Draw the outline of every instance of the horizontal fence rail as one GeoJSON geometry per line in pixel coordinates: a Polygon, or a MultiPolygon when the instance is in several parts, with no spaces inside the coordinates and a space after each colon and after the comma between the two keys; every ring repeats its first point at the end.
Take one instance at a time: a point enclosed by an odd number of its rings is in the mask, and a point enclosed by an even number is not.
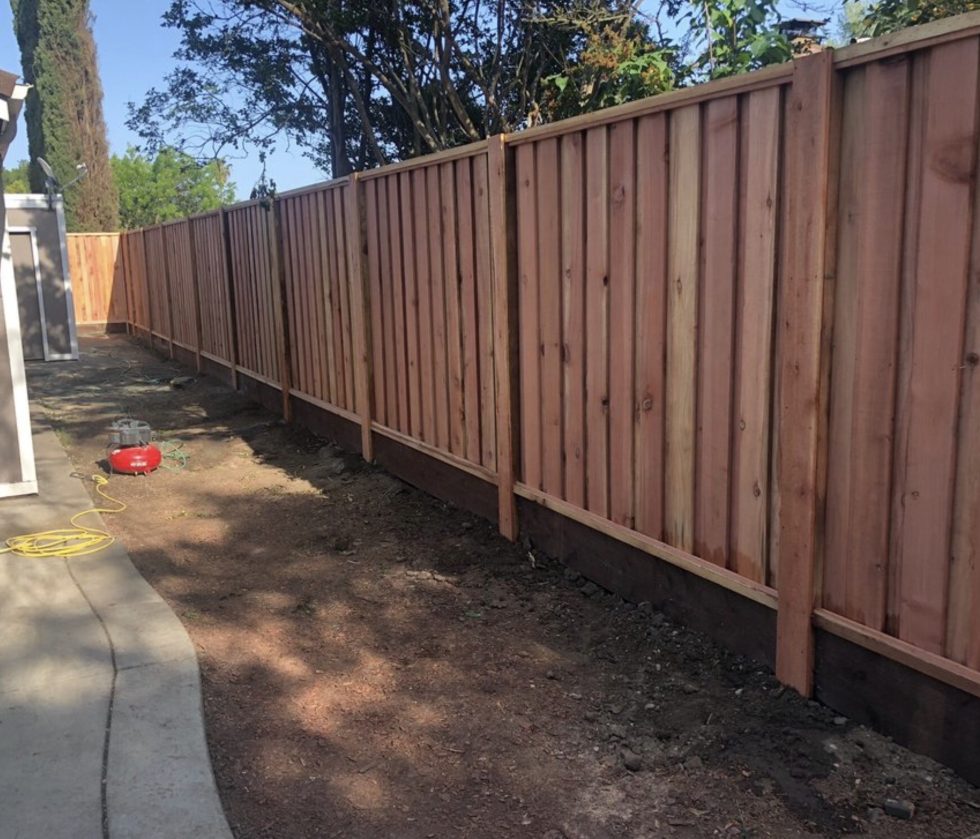
{"type": "Polygon", "coordinates": [[[980,131],[980,15],[972,14],[904,34],[523,132],[122,236],[115,241],[75,240],[73,275],[110,275],[119,300],[87,296],[163,350],[184,349],[280,391],[287,416],[298,399],[357,423],[367,458],[375,434],[408,445],[497,486],[501,532],[517,537],[515,498],[520,496],[777,611],[776,667],[779,678],[808,695],[813,687],[813,624],[980,695],[980,193],[975,187],[980,131]]]}

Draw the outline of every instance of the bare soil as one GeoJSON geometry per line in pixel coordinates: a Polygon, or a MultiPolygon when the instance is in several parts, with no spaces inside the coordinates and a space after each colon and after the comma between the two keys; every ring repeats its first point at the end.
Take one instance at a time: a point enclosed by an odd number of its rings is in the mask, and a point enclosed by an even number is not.
{"type": "Polygon", "coordinates": [[[85,339],[82,363],[37,365],[31,368],[31,394],[61,436],[78,470],[92,474],[105,455],[106,425],[124,414],[146,419],[163,438],[182,441],[188,468],[144,477],[112,477],[110,491],[130,507],[107,520],[139,568],[183,620],[200,655],[209,746],[224,806],[237,837],[526,837],[578,839],[606,837],[787,837],[859,834],[875,837],[967,837],[980,833],[980,793],[944,768],[781,688],[766,669],[731,654],[649,609],[597,589],[539,552],[502,541],[490,524],[446,505],[267,413],[212,379],[202,378],[176,390],[168,382],[188,372],[117,336],[85,339]],[[914,803],[910,821],[884,814],[886,798],[914,803]]]}

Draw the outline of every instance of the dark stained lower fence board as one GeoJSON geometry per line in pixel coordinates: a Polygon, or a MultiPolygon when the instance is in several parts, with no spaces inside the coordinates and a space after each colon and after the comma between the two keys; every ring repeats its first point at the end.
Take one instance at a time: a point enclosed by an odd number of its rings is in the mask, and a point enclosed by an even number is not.
{"type": "Polygon", "coordinates": [[[349,451],[360,453],[362,437],[360,425],[344,417],[301,399],[291,397],[293,421],[319,436],[349,451]]]}
{"type": "Polygon", "coordinates": [[[925,754],[947,765],[971,783],[980,785],[980,698],[868,650],[818,628],[815,641],[815,672],[816,696],[820,701],[857,722],[874,728],[911,750],[925,754]]]}
{"type": "Polygon", "coordinates": [[[498,508],[497,487],[493,484],[389,438],[378,434],[375,438],[375,462],[401,479],[438,498],[497,524],[498,508]]]}
{"type": "Polygon", "coordinates": [[[530,538],[534,545],[600,585],[632,602],[648,602],[672,619],[703,633],[732,651],[772,667],[775,659],[776,614],[772,609],[701,578],[528,500],[518,497],[518,515],[522,534],[530,538]]]}

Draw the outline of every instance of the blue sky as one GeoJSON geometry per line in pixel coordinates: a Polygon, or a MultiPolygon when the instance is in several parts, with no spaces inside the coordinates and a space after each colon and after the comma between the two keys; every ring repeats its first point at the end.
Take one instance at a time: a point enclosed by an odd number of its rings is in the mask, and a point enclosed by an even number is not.
{"type": "MultiPolygon", "coordinates": [[[[141,102],[148,88],[161,85],[164,76],[173,65],[172,54],[177,45],[177,33],[162,27],[160,19],[170,0],[92,0],[91,6],[94,17],[94,32],[104,93],[104,111],[112,153],[122,154],[128,145],[138,142],[138,138],[125,126],[128,102],[141,102]]],[[[297,153],[279,149],[268,162],[268,171],[281,191],[322,180],[324,176],[312,163],[297,153]]],[[[0,0],[0,68],[21,74],[20,52],[13,32],[10,2],[0,0]]],[[[241,197],[246,197],[259,176],[261,167],[255,156],[244,159],[231,159],[232,176],[241,197]]],[[[22,123],[7,158],[9,165],[27,157],[26,130],[22,123]]]]}

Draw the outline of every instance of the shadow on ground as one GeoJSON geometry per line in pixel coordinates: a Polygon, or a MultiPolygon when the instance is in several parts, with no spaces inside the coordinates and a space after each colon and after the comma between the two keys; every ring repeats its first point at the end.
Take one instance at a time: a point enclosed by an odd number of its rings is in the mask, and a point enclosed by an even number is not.
{"type": "Polygon", "coordinates": [[[980,831],[978,792],[943,769],[780,688],[767,672],[652,613],[595,588],[542,555],[500,540],[492,525],[432,499],[297,428],[289,427],[211,379],[174,390],[168,382],[186,372],[117,336],[85,340],[82,363],[32,366],[31,395],[54,425],[79,469],[90,472],[104,455],[107,425],[122,414],[146,419],[164,437],[181,441],[190,458],[187,469],[140,478],[114,477],[110,491],[131,506],[107,524],[124,540],[138,568],[178,613],[194,640],[201,661],[210,749],[228,818],[238,837],[646,837],[842,835],[965,837],[980,831]],[[913,801],[917,811],[912,821],[895,820],[881,812],[886,797],[913,801]]]}

